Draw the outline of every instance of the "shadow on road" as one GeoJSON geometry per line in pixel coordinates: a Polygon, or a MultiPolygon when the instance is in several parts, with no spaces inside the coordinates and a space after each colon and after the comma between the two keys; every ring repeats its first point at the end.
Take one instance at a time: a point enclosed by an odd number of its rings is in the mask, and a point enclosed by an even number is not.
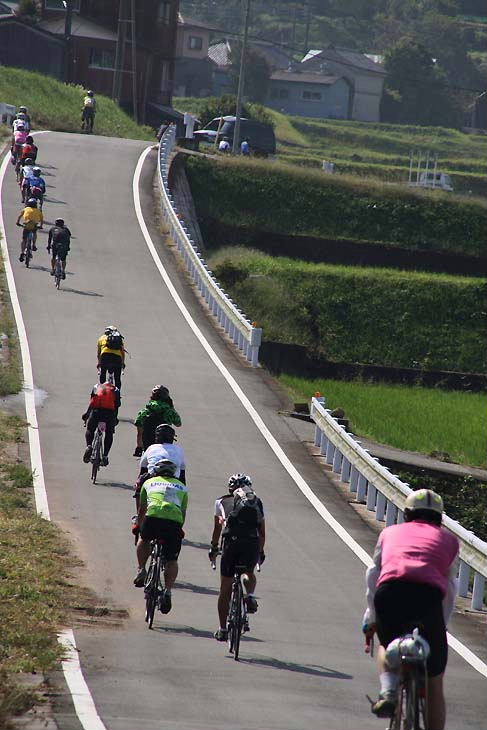
{"type": "Polygon", "coordinates": [[[134,491],[134,486],[133,484],[129,484],[118,482],[103,482],[103,484],[102,485],[107,487],[120,489],[134,491]]]}
{"type": "Polygon", "coordinates": [[[165,625],[163,626],[154,626],[152,630],[158,631],[162,633],[181,634],[189,635],[200,638],[210,638],[214,640],[213,632],[199,629],[189,626],[165,625]]]}
{"type": "MultiPolygon", "coordinates": [[[[328,668],[323,667],[316,665],[303,665],[291,662],[287,662],[270,657],[239,657],[239,662],[252,665],[268,667],[315,676],[332,678],[337,679],[345,679],[352,680],[353,676],[328,668]]],[[[246,635],[242,638],[246,641],[249,637],[246,635]]]]}
{"type": "Polygon", "coordinates": [[[73,293],[85,296],[98,297],[102,297],[105,296],[96,292],[77,290],[69,287],[65,287],[61,286],[60,291],[68,293],[73,293]]]}
{"type": "Polygon", "coordinates": [[[215,589],[204,586],[200,586],[192,583],[187,582],[183,582],[177,581],[175,587],[183,590],[187,590],[191,591],[195,593],[207,595],[219,595],[219,591],[215,589]]]}
{"type": "Polygon", "coordinates": [[[208,545],[207,543],[197,542],[189,540],[184,539],[183,541],[183,545],[184,545],[195,548],[204,550],[208,550],[208,545]]]}

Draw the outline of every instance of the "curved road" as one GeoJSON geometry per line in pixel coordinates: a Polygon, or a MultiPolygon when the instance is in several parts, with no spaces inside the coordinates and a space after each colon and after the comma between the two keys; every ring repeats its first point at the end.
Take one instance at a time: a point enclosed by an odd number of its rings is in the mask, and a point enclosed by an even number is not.
{"type": "MultiPolygon", "coordinates": [[[[48,133],[39,138],[40,160],[49,188],[44,211],[49,222],[62,215],[75,235],[63,289],[57,293],[49,273],[44,233],[30,271],[17,262],[19,231],[14,225],[20,200],[10,168],[3,183],[2,197],[8,244],[30,345],[35,381],[42,403],[38,410],[42,453],[51,517],[70,533],[85,565],[79,576],[96,594],[95,603],[111,610],[106,616],[73,618],[82,667],[102,721],[108,730],[308,730],[352,730],[382,727],[371,715],[365,695],[377,692],[375,666],[363,653],[360,625],[363,608],[363,565],[332,531],[300,493],[182,317],[154,265],[135,216],[131,182],[144,142],[48,133]],[[168,384],[184,422],[179,437],[187,453],[191,498],[173,610],[168,616],[157,615],[153,633],[144,626],[143,592],[132,587],[135,559],[129,527],[133,512],[132,485],[138,467],[132,455],[135,430],[129,421],[146,399],[154,383],[168,384]],[[225,491],[226,477],[237,470],[250,473],[267,510],[268,559],[259,578],[260,607],[241,646],[242,662],[235,663],[215,640],[217,576],[209,570],[206,548],[211,531],[213,500],[225,491]],[[84,443],[80,418],[95,378],[95,339],[108,322],[121,327],[130,354],[123,384],[123,401],[109,468],[102,472],[100,484],[91,486],[88,467],[80,461],[84,443]]],[[[145,162],[141,182],[142,209],[153,238],[176,286],[208,340],[243,389],[300,472],[332,512],[369,553],[376,538],[342,501],[288,424],[279,414],[279,394],[265,374],[249,369],[225,346],[198,306],[152,224],[152,180],[156,156],[153,151],[145,162]]],[[[447,682],[450,728],[484,729],[486,680],[451,651],[447,682]]],[[[78,730],[81,726],[65,689],[56,703],[56,719],[62,730],[78,730]]],[[[452,632],[480,644],[480,636],[458,618],[452,632]]]]}

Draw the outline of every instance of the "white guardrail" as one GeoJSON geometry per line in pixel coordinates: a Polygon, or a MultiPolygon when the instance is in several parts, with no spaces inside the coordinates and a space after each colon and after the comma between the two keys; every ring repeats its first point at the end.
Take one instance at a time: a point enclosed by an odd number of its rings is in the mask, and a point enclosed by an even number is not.
{"type": "Polygon", "coordinates": [[[0,123],[6,124],[10,126],[12,123],[16,115],[16,106],[0,102],[0,123]]]}
{"type": "Polygon", "coordinates": [[[172,238],[176,244],[188,271],[196,286],[211,312],[228,335],[253,367],[258,365],[258,357],[262,336],[262,329],[253,325],[236,306],[218,283],[199,252],[196,244],[192,239],[175,203],[168,184],[169,169],[176,141],[176,127],[172,124],[162,136],[159,148],[159,173],[158,177],[162,198],[162,212],[172,238]]]}
{"type": "MultiPolygon", "coordinates": [[[[325,399],[321,397],[313,397],[311,403],[311,417],[315,424],[315,445],[342,482],[349,485],[350,492],[355,494],[357,502],[365,504],[368,510],[375,512],[376,521],[385,522],[386,526],[402,522],[404,503],[412,489],[393,474],[365,449],[330,415],[330,411],[325,408],[325,399]]],[[[483,610],[485,582],[487,575],[487,544],[448,516],[444,516],[443,525],[458,538],[460,543],[459,596],[468,597],[472,572],[473,580],[471,605],[474,610],[483,610]]]]}

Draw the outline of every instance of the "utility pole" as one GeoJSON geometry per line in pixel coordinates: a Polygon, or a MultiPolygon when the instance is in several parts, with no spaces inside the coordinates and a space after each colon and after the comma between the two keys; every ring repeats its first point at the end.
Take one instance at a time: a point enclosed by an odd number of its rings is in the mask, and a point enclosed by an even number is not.
{"type": "Polygon", "coordinates": [[[64,37],[66,42],[65,47],[65,72],[64,74],[66,83],[70,81],[71,46],[72,19],[73,7],[72,0],[62,0],[66,11],[65,22],[64,37]]]}
{"type": "Polygon", "coordinates": [[[242,108],[242,100],[244,88],[245,76],[245,63],[247,47],[251,0],[246,0],[246,5],[243,40],[241,53],[239,79],[237,95],[236,114],[232,152],[233,154],[237,154],[240,148],[240,124],[242,108]]]}

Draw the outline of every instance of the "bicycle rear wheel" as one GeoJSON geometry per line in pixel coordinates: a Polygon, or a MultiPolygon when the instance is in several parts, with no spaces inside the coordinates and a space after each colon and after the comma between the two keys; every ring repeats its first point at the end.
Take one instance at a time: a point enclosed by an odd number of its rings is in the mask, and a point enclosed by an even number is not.
{"type": "Polygon", "coordinates": [[[238,661],[241,634],[242,630],[242,610],[243,592],[240,580],[234,585],[229,616],[228,635],[229,647],[229,651],[234,654],[234,659],[238,661]]]}
{"type": "Polygon", "coordinates": [[[145,593],[146,603],[146,610],[145,619],[148,624],[148,628],[152,629],[155,612],[158,598],[160,577],[160,557],[152,558],[146,583],[145,593]]]}
{"type": "Polygon", "coordinates": [[[95,484],[98,471],[100,467],[102,459],[102,439],[98,427],[93,440],[92,449],[92,454],[91,458],[92,468],[92,472],[91,476],[93,484],[95,484]]]}

